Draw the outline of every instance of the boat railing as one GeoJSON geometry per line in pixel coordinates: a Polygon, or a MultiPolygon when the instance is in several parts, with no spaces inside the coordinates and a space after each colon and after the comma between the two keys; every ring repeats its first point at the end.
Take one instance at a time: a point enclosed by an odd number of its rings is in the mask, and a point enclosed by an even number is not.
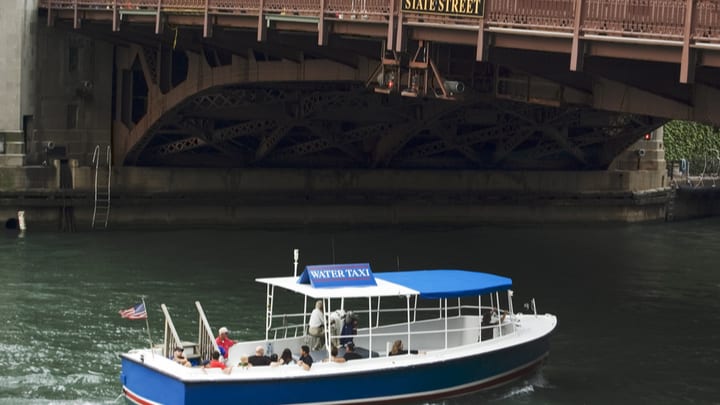
{"type": "Polygon", "coordinates": [[[180,339],[166,305],[164,303],[160,305],[165,318],[164,337],[162,351],[162,355],[165,357],[169,357],[175,347],[182,346],[182,342],[180,339]]]}
{"type": "MultiPolygon", "coordinates": [[[[464,316],[480,316],[483,311],[493,309],[493,307],[465,304],[447,306],[448,318],[464,316]]],[[[430,307],[431,306],[415,307],[410,310],[411,314],[412,322],[418,321],[418,315],[430,313],[437,313],[439,318],[444,318],[445,308],[441,305],[430,307]]],[[[404,307],[399,307],[397,308],[384,308],[380,310],[373,310],[372,313],[376,315],[374,323],[376,327],[380,325],[380,316],[395,313],[406,315],[408,309],[404,307]]],[[[366,315],[368,310],[361,309],[360,310],[352,311],[357,315],[366,315]]]]}
{"type": "Polygon", "coordinates": [[[274,315],[270,317],[270,324],[268,330],[268,337],[270,337],[274,340],[302,336],[305,334],[306,323],[305,325],[306,314],[301,313],[289,313],[291,314],[274,315]],[[271,327],[276,321],[280,322],[279,326],[271,327]],[[293,324],[288,322],[293,321],[293,324]]]}
{"type": "Polygon", "coordinates": [[[198,300],[194,302],[199,315],[198,328],[198,353],[202,361],[209,361],[213,351],[219,351],[218,347],[211,328],[201,305],[198,300]]]}
{"type": "MultiPolygon", "coordinates": [[[[513,319],[507,318],[502,323],[488,326],[481,326],[480,321],[476,324],[466,324],[461,326],[436,327],[425,330],[418,330],[415,323],[409,332],[405,329],[407,325],[402,323],[381,326],[368,331],[366,329],[351,337],[358,344],[366,345],[374,352],[384,352],[387,356],[387,345],[391,346],[393,341],[400,339],[410,348],[424,350],[441,350],[484,341],[482,338],[483,330],[493,330],[492,340],[513,335],[515,331],[513,319]]],[[[304,324],[295,324],[272,328],[269,337],[273,340],[301,337],[305,336],[304,324]]],[[[331,329],[326,342],[328,350],[332,345],[338,345],[340,339],[348,337],[340,334],[334,333],[331,329]]],[[[437,319],[427,321],[439,321],[437,319]]]]}
{"type": "MultiPolygon", "coordinates": [[[[413,324],[410,331],[405,330],[407,324],[386,325],[368,332],[364,331],[352,336],[354,341],[363,345],[367,344],[372,350],[380,352],[385,351],[386,356],[394,340],[401,339],[407,347],[423,350],[442,350],[474,343],[481,342],[482,330],[502,328],[503,332],[495,333],[492,339],[513,335],[514,329],[511,325],[512,320],[507,319],[500,324],[483,327],[478,324],[467,324],[460,326],[436,327],[438,319],[434,320],[428,320],[427,325],[431,329],[421,329],[422,324],[413,324]]],[[[330,342],[335,345],[339,339],[347,336],[331,334],[330,342]]]]}
{"type": "Polygon", "coordinates": [[[294,324],[290,325],[272,328],[270,330],[270,334],[273,340],[291,338],[305,335],[305,324],[294,324]]]}
{"type": "MultiPolygon", "coordinates": [[[[279,321],[280,325],[269,328],[268,337],[274,340],[299,337],[306,335],[306,326],[305,320],[310,314],[298,313],[290,313],[292,314],[272,315],[271,325],[279,321]]],[[[458,329],[449,329],[448,333],[466,332],[472,330],[478,331],[484,329],[498,328],[498,336],[513,332],[514,328],[509,332],[504,327],[500,329],[500,325],[481,326],[482,315],[485,311],[498,310],[496,307],[465,304],[448,306],[447,317],[451,319],[466,316],[477,316],[478,322],[476,326],[458,329]]],[[[359,320],[367,320],[368,311],[374,316],[373,328],[381,328],[380,315],[391,316],[395,314],[403,314],[403,319],[398,318],[393,324],[401,323],[406,318],[407,308],[385,308],[369,311],[365,309],[352,310],[359,320]]],[[[439,307],[418,307],[411,309],[411,322],[418,322],[418,314],[434,313],[438,316],[431,319],[443,319],[445,315],[444,308],[439,307]]],[[[337,333],[340,329],[328,328],[330,339],[338,339],[343,337],[337,333]]],[[[511,325],[510,321],[505,321],[502,326],[511,325]]],[[[444,328],[430,333],[445,332],[444,328]]],[[[375,334],[372,336],[380,336],[375,334]]]]}

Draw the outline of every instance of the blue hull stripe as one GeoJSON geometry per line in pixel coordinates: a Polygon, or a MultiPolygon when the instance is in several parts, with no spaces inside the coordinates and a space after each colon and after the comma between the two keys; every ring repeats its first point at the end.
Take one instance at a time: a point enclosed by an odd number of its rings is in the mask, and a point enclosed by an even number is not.
{"type": "Polygon", "coordinates": [[[502,384],[518,377],[540,364],[546,357],[549,349],[548,340],[547,336],[534,341],[479,355],[391,370],[364,371],[344,374],[317,376],[309,372],[307,377],[244,381],[184,382],[123,357],[121,378],[124,389],[128,390],[138,399],[155,401],[170,405],[191,404],[203,404],[215,401],[230,401],[247,400],[255,404],[334,403],[406,401],[410,399],[432,399],[464,394],[502,384]]]}

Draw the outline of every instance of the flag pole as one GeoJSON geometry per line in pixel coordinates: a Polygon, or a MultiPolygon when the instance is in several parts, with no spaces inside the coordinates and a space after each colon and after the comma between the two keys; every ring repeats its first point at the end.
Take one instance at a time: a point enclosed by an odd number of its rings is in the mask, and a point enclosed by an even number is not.
{"type": "Polygon", "coordinates": [[[148,337],[150,345],[150,348],[152,356],[154,356],[153,344],[152,341],[149,324],[148,315],[148,311],[147,307],[145,303],[145,296],[141,296],[141,299],[146,312],[146,317],[145,317],[147,333],[148,333],[148,337]]]}

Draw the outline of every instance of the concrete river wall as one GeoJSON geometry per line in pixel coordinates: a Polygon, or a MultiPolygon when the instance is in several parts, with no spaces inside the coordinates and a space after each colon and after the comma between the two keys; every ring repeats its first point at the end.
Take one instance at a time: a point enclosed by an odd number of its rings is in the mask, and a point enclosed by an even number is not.
{"type": "Polygon", "coordinates": [[[666,181],[665,176],[657,171],[535,172],[345,170],[195,169],[119,167],[109,170],[56,162],[49,167],[0,168],[0,217],[9,227],[19,211],[24,211],[27,227],[72,230],[91,229],[95,212],[95,227],[104,227],[104,219],[95,204],[96,176],[100,201],[107,190],[108,174],[110,181],[108,228],[224,226],[240,227],[324,225],[465,225],[485,224],[643,222],[717,215],[719,208],[716,194],[711,190],[704,195],[662,186],[666,181]]]}

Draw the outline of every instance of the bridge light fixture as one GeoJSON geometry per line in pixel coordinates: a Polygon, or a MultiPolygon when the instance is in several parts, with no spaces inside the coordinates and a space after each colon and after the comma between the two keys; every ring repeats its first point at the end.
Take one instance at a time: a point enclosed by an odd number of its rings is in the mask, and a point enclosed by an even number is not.
{"type": "Polygon", "coordinates": [[[378,86],[374,89],[376,93],[389,94],[396,90],[396,79],[394,71],[387,72],[378,74],[377,78],[378,86]]]}
{"type": "Polygon", "coordinates": [[[462,82],[456,81],[444,81],[443,84],[445,90],[452,95],[453,94],[460,94],[464,92],[464,85],[462,82]]]}

